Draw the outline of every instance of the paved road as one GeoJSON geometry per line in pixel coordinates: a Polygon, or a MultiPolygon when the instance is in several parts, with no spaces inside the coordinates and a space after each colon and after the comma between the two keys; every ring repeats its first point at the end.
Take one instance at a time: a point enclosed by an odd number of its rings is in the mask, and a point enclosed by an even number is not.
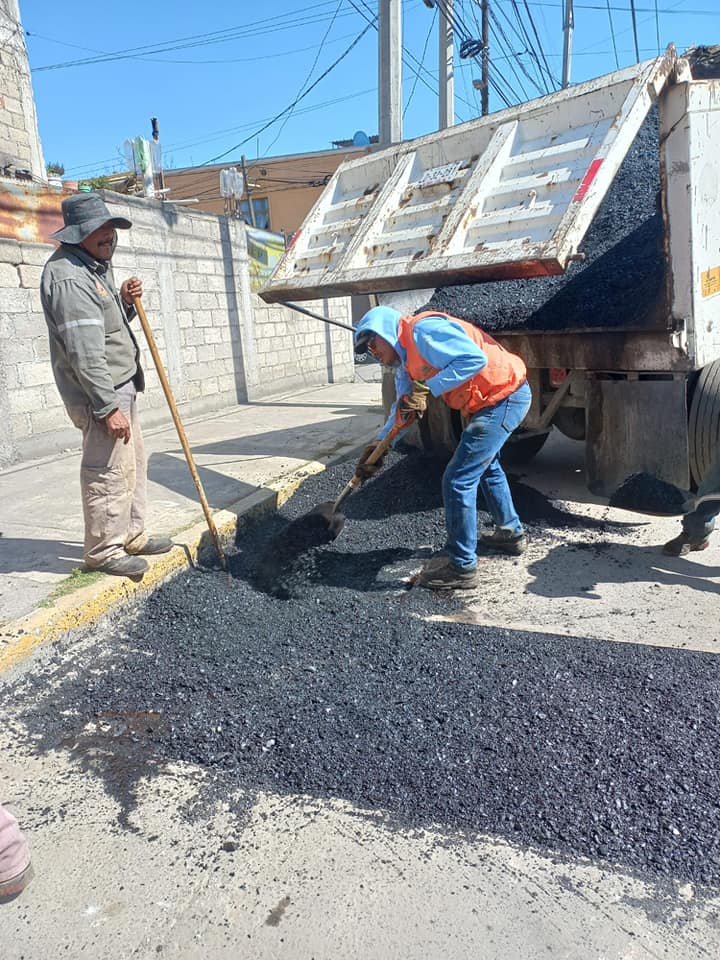
{"type": "MultiPolygon", "coordinates": [[[[23,897],[1,910],[7,959],[86,955],[113,958],[289,958],[293,960],[387,960],[398,957],[516,960],[556,957],[601,960],[698,959],[718,956],[719,890],[670,873],[637,871],[593,857],[516,843],[509,832],[462,831],[428,819],[402,826],[376,803],[372,779],[385,769],[389,785],[396,774],[378,759],[367,769],[366,804],[349,802],[347,789],[332,794],[279,788],[270,739],[257,745],[252,790],[212,753],[224,737],[222,699],[263,663],[263,648],[248,646],[249,630],[262,635],[268,608],[243,584],[235,634],[229,630],[227,675],[206,678],[206,660],[228,618],[187,601],[199,595],[189,581],[187,591],[175,589],[172,604],[114,618],[80,638],[44,651],[16,675],[17,700],[2,705],[0,797],[9,800],[30,834],[39,875],[23,897]],[[157,703],[134,703],[168,664],[157,659],[164,648],[177,681],[164,689],[167,713],[184,725],[167,729],[157,703]],[[182,758],[187,729],[203,730],[196,763],[182,758]],[[46,712],[46,727],[31,718],[35,702],[46,712]],[[79,725],[78,704],[95,707],[79,725]]],[[[425,624],[467,625],[466,643],[481,643],[485,624],[510,646],[518,636],[531,652],[534,632],[554,635],[559,649],[569,635],[608,645],[630,641],[639,660],[648,642],[672,654],[712,656],[718,641],[716,598],[720,576],[717,546],[692,560],[664,561],[655,549],[678,525],[609,510],[582,491],[577,446],[560,441],[550,444],[521,482],[563,501],[552,504],[525,493],[525,509],[558,508],[584,519],[581,526],[536,520],[530,554],[520,562],[485,559],[480,589],[463,603],[415,603],[406,610],[420,634],[425,624]]],[[[383,611],[384,630],[403,598],[397,581],[413,564],[383,566],[368,532],[383,522],[369,501],[358,501],[347,539],[367,533],[376,573],[353,609],[366,634],[376,629],[361,603],[383,611]]],[[[309,678],[292,681],[282,660],[271,661],[237,712],[250,719],[261,701],[284,713],[297,710],[294,697],[317,681],[313,660],[288,647],[285,657],[309,678]]],[[[332,646],[355,663],[361,648],[343,646],[343,636],[357,636],[341,553],[325,571],[345,598],[334,633],[313,638],[314,651],[332,646]]],[[[318,772],[314,757],[332,755],[332,778],[341,780],[344,753],[354,758],[354,784],[364,787],[356,762],[362,752],[347,737],[308,753],[308,784],[318,772]]],[[[381,676],[378,662],[360,660],[348,676],[357,684],[381,676]]],[[[434,696],[451,694],[440,673],[430,673],[425,701],[430,712],[434,696]]],[[[412,522],[428,528],[428,547],[437,535],[429,498],[412,522]]],[[[646,724],[662,733],[666,718],[657,715],[646,724]]],[[[693,689],[687,689],[687,716],[693,717],[693,689]]],[[[446,671],[462,670],[453,655],[446,671]]],[[[547,773],[551,781],[574,772],[547,773]]]]}

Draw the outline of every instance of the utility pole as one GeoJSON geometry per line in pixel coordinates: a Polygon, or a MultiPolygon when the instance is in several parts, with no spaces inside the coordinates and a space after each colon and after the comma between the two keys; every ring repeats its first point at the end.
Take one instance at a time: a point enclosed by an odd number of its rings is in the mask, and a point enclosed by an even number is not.
{"type": "Polygon", "coordinates": [[[241,158],[241,162],[246,196],[247,196],[251,225],[256,228],[256,223],[254,209],[251,196],[251,185],[248,177],[246,165],[246,156],[243,154],[241,158]]]}
{"type": "Polygon", "coordinates": [[[573,0],[564,0],[563,27],[563,55],[562,78],[562,88],[566,88],[570,82],[573,31],[574,27],[574,21],[573,0]]]}
{"type": "Polygon", "coordinates": [[[402,140],[402,57],[401,0],[378,0],[378,84],[379,142],[383,147],[402,140]]]}
{"type": "Polygon", "coordinates": [[[438,59],[439,93],[439,129],[444,129],[454,124],[454,39],[452,22],[453,0],[446,0],[445,4],[439,9],[438,34],[439,38],[438,59]]]}
{"type": "Polygon", "coordinates": [[[489,0],[481,0],[482,61],[481,80],[482,80],[481,97],[481,112],[483,116],[489,114],[489,35],[488,6],[489,0]]]}

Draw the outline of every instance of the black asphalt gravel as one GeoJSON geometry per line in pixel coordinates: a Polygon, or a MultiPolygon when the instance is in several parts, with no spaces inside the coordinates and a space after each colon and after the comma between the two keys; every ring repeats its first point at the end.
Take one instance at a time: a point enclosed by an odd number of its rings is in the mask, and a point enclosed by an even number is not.
{"type": "Polygon", "coordinates": [[[612,495],[609,501],[609,506],[641,512],[673,516],[683,514],[685,505],[690,497],[690,493],[663,481],[648,473],[637,473],[628,477],[612,495]]]}
{"type": "MultiPolygon", "coordinates": [[[[233,580],[220,573],[183,572],[125,615],[114,615],[93,632],[93,644],[70,644],[17,679],[7,695],[17,725],[27,727],[39,750],[68,749],[84,769],[101,778],[122,806],[120,821],[127,826],[137,780],[161,770],[165,761],[192,761],[214,773],[206,803],[242,792],[249,808],[258,790],[341,799],[385,817],[388,829],[432,827],[453,835],[482,832],[548,852],[603,861],[654,879],[680,879],[710,885],[720,884],[720,707],[720,658],[697,653],[428,620],[429,615],[455,615],[459,601],[407,586],[392,570],[408,563],[417,547],[440,548],[444,537],[439,482],[443,463],[425,457],[390,455],[388,468],[346,501],[347,522],[336,541],[298,552],[286,579],[288,599],[278,599],[253,586],[264,546],[318,503],[333,499],[347,480],[353,465],[339,465],[308,481],[277,516],[240,530],[233,580]]],[[[588,541],[602,537],[603,523],[570,514],[527,486],[515,485],[521,515],[530,504],[529,536],[552,543],[563,526],[587,527],[588,541]]]]}
{"type": "Polygon", "coordinates": [[[657,112],[653,111],[645,121],[618,172],[579,249],[585,256],[585,262],[572,262],[563,276],[473,284],[439,288],[424,309],[440,310],[478,324],[490,332],[517,329],[553,331],[582,328],[636,328],[666,324],[664,255],[662,249],[663,227],[657,204],[660,187],[657,112]]]}

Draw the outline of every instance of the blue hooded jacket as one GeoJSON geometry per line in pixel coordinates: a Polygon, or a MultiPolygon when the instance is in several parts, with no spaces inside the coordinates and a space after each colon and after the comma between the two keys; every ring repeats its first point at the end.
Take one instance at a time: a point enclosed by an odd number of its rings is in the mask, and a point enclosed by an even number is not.
{"type": "MultiPolygon", "coordinates": [[[[421,353],[439,372],[425,383],[435,397],[439,396],[469,379],[485,367],[487,363],[487,356],[465,332],[461,326],[447,315],[439,314],[421,319],[414,327],[413,336],[421,353]]],[[[394,308],[379,306],[373,308],[364,315],[355,332],[355,345],[361,343],[368,332],[379,335],[392,346],[401,361],[395,369],[395,385],[397,398],[412,392],[412,381],[405,369],[407,353],[398,340],[400,313],[394,308]]],[[[386,422],[377,436],[381,440],[393,426],[396,404],[394,403],[386,422]]]]}

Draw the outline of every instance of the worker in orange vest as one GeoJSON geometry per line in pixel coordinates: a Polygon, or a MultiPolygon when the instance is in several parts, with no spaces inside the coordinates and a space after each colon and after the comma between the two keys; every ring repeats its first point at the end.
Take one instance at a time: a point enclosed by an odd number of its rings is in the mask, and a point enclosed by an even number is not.
{"type": "Polygon", "coordinates": [[[406,317],[390,307],[376,307],[365,313],[354,334],[356,354],[368,351],[381,363],[395,368],[396,402],[376,441],[364,449],[355,473],[362,481],[373,474],[380,465],[367,466],[364,462],[377,444],[396,423],[408,427],[425,406],[427,390],[463,415],[464,428],[457,447],[444,473],[442,485],[447,534],[445,551],[427,563],[416,583],[432,590],[467,589],[477,585],[477,494],[479,485],[494,523],[494,532],[481,536],[482,545],[510,555],[520,555],[526,548],[525,532],[516,511],[506,477],[498,459],[502,447],[527,414],[532,399],[524,363],[477,326],[449,315],[430,311],[406,317]]]}

